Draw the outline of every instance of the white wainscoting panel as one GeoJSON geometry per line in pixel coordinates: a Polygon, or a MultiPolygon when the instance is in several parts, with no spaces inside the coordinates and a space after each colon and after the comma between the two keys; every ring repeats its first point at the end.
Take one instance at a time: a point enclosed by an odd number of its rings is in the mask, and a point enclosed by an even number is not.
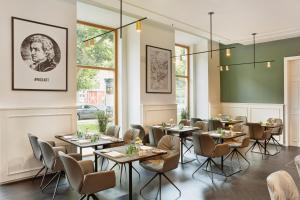
{"type": "MultiPolygon", "coordinates": [[[[283,119],[282,120],[284,121],[284,105],[282,104],[268,104],[248,103],[221,103],[222,111],[223,114],[227,114],[233,117],[238,116],[246,116],[248,120],[248,122],[258,122],[265,121],[270,117],[283,119]]],[[[285,136],[284,132],[283,135],[278,138],[277,138],[282,144],[286,144],[285,139],[284,141],[285,136]]]]}
{"type": "Polygon", "coordinates": [[[40,163],[36,161],[33,155],[29,140],[27,134],[31,133],[39,137],[44,140],[55,140],[54,136],[58,134],[71,133],[76,130],[76,107],[72,108],[41,108],[19,109],[20,108],[12,109],[0,109],[0,117],[1,151],[0,155],[1,163],[1,176],[0,184],[3,183],[26,178],[31,176],[36,173],[36,170],[40,168],[40,163]]]}
{"type": "Polygon", "coordinates": [[[168,121],[173,118],[176,123],[177,119],[177,104],[156,105],[147,105],[143,104],[142,106],[141,104],[141,123],[144,125],[150,125],[168,121]]]}

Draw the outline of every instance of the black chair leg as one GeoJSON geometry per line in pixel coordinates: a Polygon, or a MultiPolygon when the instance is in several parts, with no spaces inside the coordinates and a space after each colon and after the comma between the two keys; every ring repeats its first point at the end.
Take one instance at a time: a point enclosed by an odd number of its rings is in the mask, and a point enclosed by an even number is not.
{"type": "Polygon", "coordinates": [[[46,169],[42,179],[41,183],[39,187],[42,188],[42,186],[44,182],[45,176],[47,175],[48,169],[47,167],[46,169]]]}
{"type": "Polygon", "coordinates": [[[135,167],[132,166],[132,169],[138,174],[139,178],[140,181],[140,174],[135,167]]]}
{"type": "Polygon", "coordinates": [[[89,200],[89,199],[91,196],[93,200],[99,200],[97,196],[95,194],[91,194],[87,196],[87,200],[89,200]]]}
{"type": "Polygon", "coordinates": [[[61,178],[62,172],[59,172],[58,178],[56,184],[53,195],[52,200],[54,200],[57,190],[59,183],[61,178]]]}
{"type": "Polygon", "coordinates": [[[38,176],[46,167],[44,165],[36,174],[33,178],[32,181],[33,182],[38,176]]]}
{"type": "Polygon", "coordinates": [[[140,190],[140,196],[142,194],[142,190],[146,188],[159,174],[157,173],[143,186],[140,190]]]}
{"type": "Polygon", "coordinates": [[[43,192],[45,188],[46,189],[54,180],[59,174],[59,172],[55,174],[51,179],[42,189],[43,192]]]}
{"type": "Polygon", "coordinates": [[[249,166],[250,164],[250,163],[246,158],[241,152],[237,150],[237,152],[236,150],[237,154],[239,154],[248,164],[249,166]]]}
{"type": "Polygon", "coordinates": [[[82,200],[87,196],[85,194],[81,196],[80,200],[82,200]]]}
{"type": "Polygon", "coordinates": [[[203,167],[203,165],[207,163],[208,165],[208,163],[210,159],[211,158],[208,158],[204,161],[206,162],[204,162],[200,165],[201,166],[197,168],[192,175],[192,177],[193,177],[195,173],[203,167]]]}
{"type": "Polygon", "coordinates": [[[179,188],[167,177],[164,173],[161,174],[176,188],[180,195],[179,198],[181,196],[181,192],[179,188]]]}

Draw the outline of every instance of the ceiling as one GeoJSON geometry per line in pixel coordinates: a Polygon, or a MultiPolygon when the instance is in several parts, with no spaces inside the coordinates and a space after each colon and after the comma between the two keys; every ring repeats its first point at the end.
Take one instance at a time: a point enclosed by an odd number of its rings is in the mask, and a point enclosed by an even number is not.
{"type": "MultiPolygon", "coordinates": [[[[252,42],[252,38],[251,33],[255,32],[258,33],[257,38],[257,42],[263,42],[276,40],[300,36],[300,0],[150,0],[123,0],[123,6],[124,12],[139,17],[146,16],[151,20],[160,22],[174,27],[179,30],[199,36],[209,38],[209,11],[214,11],[213,20],[213,39],[225,44],[236,43],[248,44],[252,42]]],[[[115,10],[119,10],[119,0],[90,0],[115,10]]]]}

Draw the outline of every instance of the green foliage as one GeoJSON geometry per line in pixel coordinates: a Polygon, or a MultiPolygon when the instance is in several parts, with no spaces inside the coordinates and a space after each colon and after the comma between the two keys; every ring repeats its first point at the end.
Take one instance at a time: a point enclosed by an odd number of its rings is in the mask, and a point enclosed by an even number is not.
{"type": "Polygon", "coordinates": [[[99,81],[97,81],[97,70],[87,69],[82,69],[78,72],[77,77],[77,91],[84,90],[92,89],[96,89],[99,88],[99,81]]]}
{"type": "Polygon", "coordinates": [[[107,67],[112,68],[114,65],[114,34],[113,32],[105,35],[106,36],[96,38],[95,41],[95,45],[90,47],[86,47],[85,43],[83,42],[84,40],[103,33],[107,31],[102,29],[90,26],[79,24],[77,26],[77,64],[87,66],[96,66],[107,67]]]}
{"type": "Polygon", "coordinates": [[[108,122],[109,116],[103,111],[99,111],[97,114],[97,118],[98,122],[99,130],[100,133],[105,133],[108,122]]]}
{"type": "Polygon", "coordinates": [[[185,119],[189,119],[189,113],[186,109],[182,109],[181,112],[181,120],[185,119]]]}

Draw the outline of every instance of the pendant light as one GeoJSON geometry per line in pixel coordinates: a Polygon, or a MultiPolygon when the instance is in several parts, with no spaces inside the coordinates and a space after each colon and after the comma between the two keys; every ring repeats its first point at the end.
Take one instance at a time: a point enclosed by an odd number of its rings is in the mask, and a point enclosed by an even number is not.
{"type": "MultiPolygon", "coordinates": [[[[230,64],[226,65],[226,71],[227,71],[229,70],[229,66],[235,66],[244,65],[248,65],[253,64],[254,70],[256,66],[256,64],[258,64],[265,63],[267,68],[271,68],[271,63],[275,61],[274,60],[270,60],[256,61],[256,37],[257,33],[252,33],[253,39],[253,62],[246,62],[242,63],[230,64]],[[228,70],[227,69],[228,67],[228,70]]],[[[221,67],[223,66],[218,66],[219,69],[223,68],[221,67]]],[[[219,70],[222,71],[224,70],[219,70]]]]}
{"type": "Polygon", "coordinates": [[[194,55],[205,53],[210,53],[211,55],[211,59],[212,57],[212,53],[216,51],[225,51],[227,57],[231,56],[231,49],[235,48],[234,46],[225,48],[213,49],[212,44],[213,44],[212,35],[212,15],[215,13],[213,12],[209,12],[208,14],[210,17],[210,39],[209,41],[210,45],[209,50],[205,51],[191,53],[187,54],[183,54],[176,56],[172,56],[172,58],[185,56],[194,55]]]}
{"type": "Polygon", "coordinates": [[[122,29],[125,27],[129,26],[133,24],[136,24],[136,30],[137,32],[141,32],[142,25],[142,21],[147,19],[147,17],[142,18],[134,21],[130,23],[123,25],[123,11],[122,0],[120,0],[120,26],[117,28],[107,31],[103,33],[87,39],[83,40],[83,43],[84,41],[86,47],[89,47],[95,44],[95,39],[99,37],[102,37],[109,33],[113,32],[117,30],[120,30],[120,39],[122,39],[122,29]],[[94,42],[91,42],[92,41],[94,42]]]}

